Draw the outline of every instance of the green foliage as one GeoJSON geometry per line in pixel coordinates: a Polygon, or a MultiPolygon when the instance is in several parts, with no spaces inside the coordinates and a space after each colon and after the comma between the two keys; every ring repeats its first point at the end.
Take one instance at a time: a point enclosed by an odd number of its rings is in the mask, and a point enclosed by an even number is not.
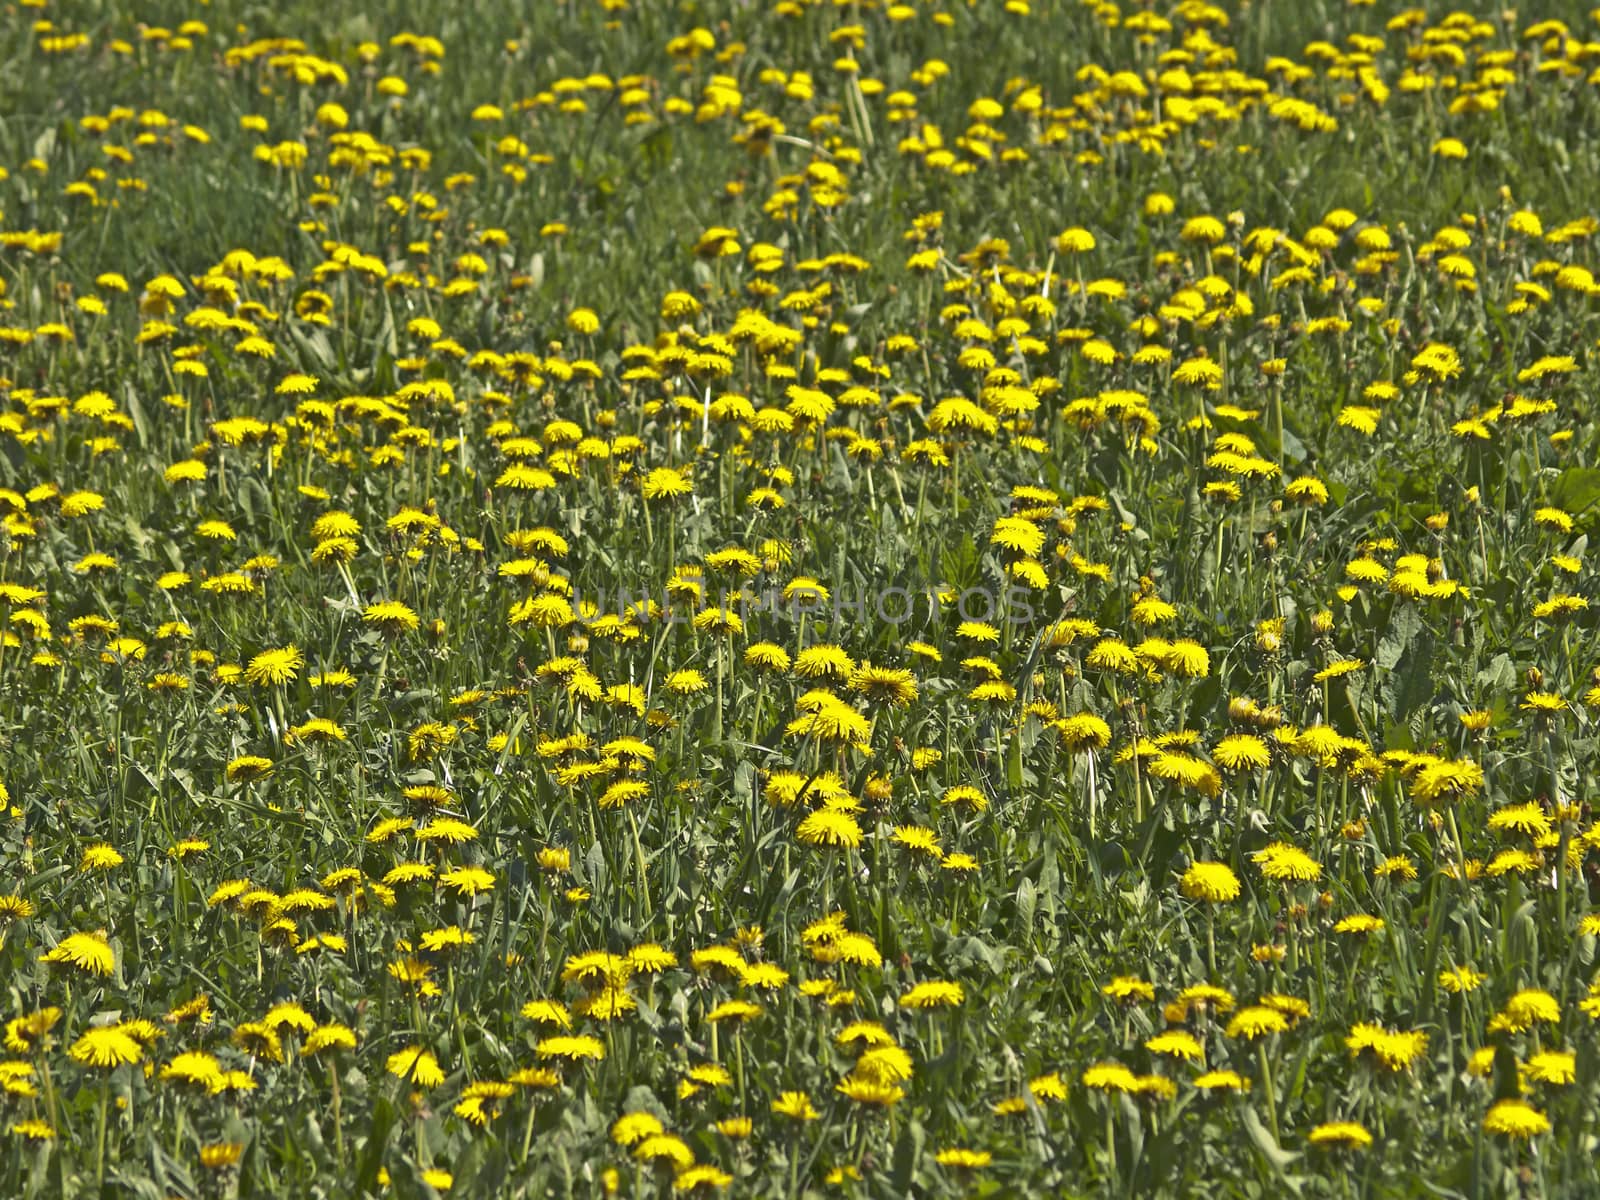
{"type": "Polygon", "coordinates": [[[0,959],[8,970],[0,1196],[553,1195],[1571,1196],[1600,1188],[1595,1165],[1595,665],[1589,543],[1600,509],[1592,329],[1599,164],[1592,17],[1576,9],[1428,17],[1398,6],[868,3],[160,4],[147,13],[91,1],[17,10],[0,35],[0,740],[0,959]]]}

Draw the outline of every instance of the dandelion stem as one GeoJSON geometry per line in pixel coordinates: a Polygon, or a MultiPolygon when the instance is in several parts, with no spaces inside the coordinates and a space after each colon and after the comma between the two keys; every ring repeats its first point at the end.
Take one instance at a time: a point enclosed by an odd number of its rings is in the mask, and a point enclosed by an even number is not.
{"type": "Polygon", "coordinates": [[[337,1160],[342,1163],[345,1159],[341,1112],[341,1094],[337,1063],[330,1063],[329,1071],[331,1088],[332,1115],[334,1127],[337,1160]]]}
{"type": "Polygon", "coordinates": [[[98,1121],[96,1159],[96,1193],[103,1191],[104,1179],[105,1151],[107,1132],[110,1081],[109,1072],[102,1079],[98,1108],[98,1121]]]}
{"type": "Polygon", "coordinates": [[[1258,1061],[1262,1077],[1263,1091],[1263,1099],[1269,1120],[1269,1125],[1275,1142],[1281,1143],[1272,1069],[1267,1052],[1265,1038],[1257,1042],[1258,1061]]]}
{"type": "Polygon", "coordinates": [[[1567,928],[1568,882],[1567,852],[1570,840],[1570,820],[1561,814],[1562,803],[1559,773],[1554,732],[1547,729],[1544,739],[1546,763],[1550,778],[1550,804],[1560,824],[1560,832],[1556,858],[1557,888],[1557,937],[1565,937],[1567,928]]]}
{"type": "Polygon", "coordinates": [[[1118,1173],[1115,1139],[1114,1112],[1108,1099],[1105,1122],[1105,1138],[1108,1169],[1108,1174],[1114,1178],[1118,1173]]]}
{"type": "Polygon", "coordinates": [[[520,1157],[520,1161],[526,1164],[531,1146],[531,1142],[537,1109],[536,1105],[530,1101],[528,1114],[526,1119],[520,1157]]]}

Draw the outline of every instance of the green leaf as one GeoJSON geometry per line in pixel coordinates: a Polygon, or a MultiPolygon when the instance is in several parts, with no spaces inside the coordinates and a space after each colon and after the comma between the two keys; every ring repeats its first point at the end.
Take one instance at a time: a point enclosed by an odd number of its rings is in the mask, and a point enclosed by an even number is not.
{"type": "Polygon", "coordinates": [[[1391,715],[1398,721],[1405,721],[1410,715],[1430,702],[1435,695],[1434,664],[1437,642],[1431,632],[1425,630],[1414,639],[1386,682],[1391,694],[1391,715]]]}
{"type": "Polygon", "coordinates": [[[1509,692],[1516,689],[1517,681],[1517,674],[1514,663],[1509,655],[1502,653],[1496,655],[1487,666],[1478,672],[1476,681],[1480,687],[1490,692],[1509,692]]]}
{"type": "Polygon", "coordinates": [[[476,1139],[470,1143],[466,1152],[453,1166],[454,1183],[452,1189],[466,1195],[498,1195],[505,1183],[509,1164],[504,1144],[486,1139],[476,1139]]]}
{"type": "Polygon", "coordinates": [[[1003,966],[1003,954],[976,937],[968,935],[953,939],[949,944],[948,952],[952,959],[962,965],[980,964],[993,973],[999,973],[1003,966]]]}
{"type": "Polygon", "coordinates": [[[1374,664],[1380,671],[1389,672],[1395,667],[1410,642],[1423,627],[1421,618],[1413,604],[1401,601],[1395,604],[1388,623],[1374,656],[1374,664]]]}
{"type": "Polygon", "coordinates": [[[1023,878],[1018,887],[1016,895],[1017,933],[1020,938],[1030,938],[1037,905],[1037,894],[1035,886],[1031,880],[1023,878]]]}
{"type": "Polygon", "coordinates": [[[356,1175],[354,1189],[357,1194],[367,1195],[376,1193],[378,1172],[383,1163],[383,1158],[390,1134],[397,1120],[397,1111],[388,1096],[379,1094],[376,1099],[373,1108],[371,1125],[366,1139],[356,1161],[356,1175]]]}
{"type": "Polygon", "coordinates": [[[926,1140],[926,1133],[920,1121],[911,1119],[894,1147],[892,1174],[893,1191],[901,1196],[913,1193],[912,1184],[917,1163],[921,1156],[926,1140]]]}
{"type": "Polygon", "coordinates": [[[1240,1109],[1242,1123],[1259,1153],[1281,1183],[1296,1195],[1300,1194],[1302,1183],[1299,1177],[1287,1174],[1287,1167],[1302,1156],[1298,1153],[1284,1150],[1270,1131],[1263,1124],[1260,1117],[1252,1106],[1242,1105],[1240,1109]]]}
{"type": "Polygon", "coordinates": [[[975,585],[979,579],[978,564],[979,552],[971,534],[963,534],[959,540],[940,553],[940,568],[946,581],[953,587],[960,589],[975,585]]]}
{"type": "Polygon", "coordinates": [[[1587,527],[1600,524],[1600,468],[1586,467],[1571,467],[1561,472],[1550,491],[1551,503],[1577,518],[1587,527]]]}

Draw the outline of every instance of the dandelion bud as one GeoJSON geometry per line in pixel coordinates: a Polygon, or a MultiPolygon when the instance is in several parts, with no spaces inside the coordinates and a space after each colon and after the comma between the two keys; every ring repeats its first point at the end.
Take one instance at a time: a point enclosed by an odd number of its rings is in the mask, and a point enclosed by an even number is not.
{"type": "Polygon", "coordinates": [[[1258,628],[1255,639],[1257,648],[1264,653],[1271,654],[1276,653],[1282,648],[1282,638],[1280,630],[1269,628],[1258,628]]]}

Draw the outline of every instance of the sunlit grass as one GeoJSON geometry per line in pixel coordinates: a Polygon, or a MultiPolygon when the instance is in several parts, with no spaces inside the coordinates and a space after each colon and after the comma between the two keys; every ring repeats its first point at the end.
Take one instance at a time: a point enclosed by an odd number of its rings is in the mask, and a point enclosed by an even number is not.
{"type": "Polygon", "coordinates": [[[1582,12],[1435,15],[1376,5],[765,4],[581,3],[503,9],[232,4],[130,16],[95,4],[19,10],[0,37],[0,700],[4,801],[0,950],[12,978],[0,1068],[0,1194],[192,1197],[482,1194],[1575,1196],[1596,1188],[1592,760],[1600,662],[1587,543],[1599,498],[1593,362],[1596,27],[1582,12]]]}

